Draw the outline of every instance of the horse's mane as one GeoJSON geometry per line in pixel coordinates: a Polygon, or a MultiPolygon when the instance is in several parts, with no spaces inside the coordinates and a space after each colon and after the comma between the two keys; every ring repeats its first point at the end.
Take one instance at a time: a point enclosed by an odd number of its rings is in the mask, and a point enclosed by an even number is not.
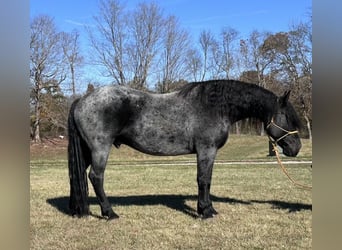
{"type": "MultiPolygon", "coordinates": [[[[262,101],[269,104],[267,106],[271,109],[270,112],[274,112],[277,106],[276,102],[277,96],[272,92],[255,84],[232,80],[211,80],[209,81],[188,83],[179,89],[178,95],[184,98],[190,98],[191,95],[202,104],[207,107],[219,107],[220,112],[224,111],[229,106],[238,104],[242,106],[249,104],[252,95],[259,103],[262,101]]],[[[291,103],[288,103],[287,114],[294,127],[298,128],[302,127],[300,120],[291,103]]],[[[253,108],[255,113],[261,113],[262,111],[256,102],[253,108]]]]}
{"type": "Polygon", "coordinates": [[[247,98],[247,95],[250,94],[262,96],[269,96],[276,97],[272,92],[261,87],[255,84],[248,83],[240,81],[232,80],[211,80],[209,81],[199,82],[195,82],[187,84],[180,88],[178,95],[184,97],[182,98],[187,98],[191,95],[195,95],[195,98],[204,104],[209,106],[218,105],[220,106],[229,103],[233,103],[244,102],[243,98],[247,98]]]}

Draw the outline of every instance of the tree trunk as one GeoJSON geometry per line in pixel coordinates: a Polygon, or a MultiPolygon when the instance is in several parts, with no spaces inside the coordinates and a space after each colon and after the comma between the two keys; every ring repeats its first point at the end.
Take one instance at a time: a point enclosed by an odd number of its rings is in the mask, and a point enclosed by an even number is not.
{"type": "Polygon", "coordinates": [[[72,94],[75,98],[76,93],[75,82],[75,72],[73,64],[70,64],[71,76],[72,84],[71,82],[72,86],[72,94]]]}
{"type": "Polygon", "coordinates": [[[35,108],[35,120],[34,124],[33,139],[36,143],[40,143],[41,142],[40,133],[40,101],[38,96],[36,101],[35,108]]]}
{"type": "Polygon", "coordinates": [[[265,124],[261,123],[260,135],[263,136],[265,135],[265,132],[264,125],[265,124]]]}
{"type": "Polygon", "coordinates": [[[236,123],[236,134],[239,135],[241,134],[240,127],[240,122],[236,122],[235,125],[236,123]]]}
{"type": "Polygon", "coordinates": [[[40,134],[40,130],[39,125],[38,123],[35,127],[34,134],[34,140],[36,143],[40,143],[41,141],[40,134]]]}
{"type": "Polygon", "coordinates": [[[307,130],[308,128],[309,138],[312,143],[312,137],[311,124],[309,119],[306,114],[304,114],[304,118],[306,122],[307,130]]]}

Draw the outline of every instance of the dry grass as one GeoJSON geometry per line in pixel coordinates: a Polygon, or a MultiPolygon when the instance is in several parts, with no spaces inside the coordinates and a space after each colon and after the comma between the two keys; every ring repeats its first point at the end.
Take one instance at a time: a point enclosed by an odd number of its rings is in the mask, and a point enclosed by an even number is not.
{"type": "MultiPolygon", "coordinates": [[[[299,189],[293,186],[275,165],[217,165],[214,169],[212,187],[213,203],[219,215],[213,219],[203,220],[198,219],[195,212],[197,195],[196,178],[196,167],[180,165],[170,166],[144,165],[149,162],[170,162],[175,163],[185,160],[193,160],[194,156],[168,157],[153,157],[144,155],[124,147],[122,149],[113,151],[105,175],[105,189],[114,209],[121,217],[117,220],[108,222],[99,218],[100,212],[92,188],[90,188],[90,206],[93,216],[79,219],[70,217],[67,213],[68,194],[69,193],[67,163],[64,156],[40,159],[33,155],[31,162],[31,186],[30,213],[31,249],[312,249],[312,203],[311,192],[299,189]],[[129,162],[132,166],[117,165],[121,162],[129,162]]],[[[226,160],[259,159],[267,155],[267,148],[260,137],[232,137],[230,143],[220,151],[218,158],[226,160]],[[238,146],[243,144],[248,145],[242,148],[238,146]]],[[[312,176],[308,165],[303,164],[289,166],[290,173],[301,182],[310,183],[312,176]]],[[[306,141],[301,158],[311,159],[311,145],[306,141]]]]}

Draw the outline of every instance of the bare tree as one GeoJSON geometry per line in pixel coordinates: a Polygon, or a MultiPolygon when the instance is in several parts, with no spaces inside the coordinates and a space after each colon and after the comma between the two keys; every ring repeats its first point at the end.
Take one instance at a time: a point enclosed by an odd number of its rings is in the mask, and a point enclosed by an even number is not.
{"type": "Polygon", "coordinates": [[[112,78],[114,83],[122,84],[126,84],[127,73],[126,70],[126,61],[128,57],[127,52],[127,42],[128,38],[127,31],[127,20],[124,11],[124,7],[119,0],[101,0],[99,3],[99,14],[94,17],[95,25],[95,29],[88,27],[87,28],[89,35],[91,44],[95,51],[94,62],[99,65],[105,68],[105,72],[104,75],[112,78]]]}
{"type": "Polygon", "coordinates": [[[83,58],[80,53],[79,42],[79,34],[75,29],[72,33],[68,33],[64,32],[61,33],[62,45],[63,52],[69,66],[71,78],[71,87],[72,95],[76,97],[76,68],[82,64],[83,62],[83,58]]]}
{"type": "Polygon", "coordinates": [[[187,53],[186,63],[187,69],[190,74],[193,81],[199,81],[201,77],[202,62],[200,54],[197,49],[189,49],[187,53]]]}
{"type": "Polygon", "coordinates": [[[203,58],[202,69],[201,79],[199,80],[203,81],[205,79],[207,72],[209,69],[210,62],[209,64],[210,56],[210,49],[214,42],[214,37],[210,31],[208,30],[204,30],[200,33],[199,42],[203,58]]]}
{"type": "Polygon", "coordinates": [[[153,61],[156,57],[159,51],[161,43],[161,38],[163,34],[163,30],[165,26],[165,22],[160,7],[155,3],[141,3],[131,15],[132,19],[130,23],[130,27],[132,36],[129,51],[130,62],[132,66],[133,79],[131,85],[136,88],[141,89],[147,88],[147,80],[153,61]]]}
{"type": "Polygon", "coordinates": [[[160,86],[159,88],[161,93],[169,92],[172,88],[172,84],[181,79],[185,79],[186,75],[186,69],[185,65],[186,57],[186,52],[188,51],[190,42],[188,33],[184,30],[180,28],[180,24],[176,17],[170,16],[166,21],[165,32],[163,36],[162,42],[161,59],[159,65],[161,71],[161,75],[160,86]]]}
{"type": "Polygon", "coordinates": [[[222,29],[221,33],[222,49],[221,62],[219,65],[221,69],[224,73],[224,77],[229,80],[231,73],[231,69],[232,71],[235,61],[235,53],[234,42],[237,40],[239,33],[238,31],[230,27],[227,27],[222,29]]]}
{"type": "Polygon", "coordinates": [[[40,133],[40,129],[42,106],[42,97],[44,92],[59,88],[60,84],[66,79],[64,59],[61,43],[61,34],[57,32],[56,27],[52,18],[48,16],[38,16],[31,21],[30,27],[31,31],[30,46],[30,78],[32,86],[31,89],[31,102],[34,107],[33,128],[33,139],[37,142],[41,142],[40,133]]]}
{"type": "Polygon", "coordinates": [[[251,59],[252,69],[256,71],[257,73],[258,80],[257,84],[263,87],[267,88],[266,82],[265,79],[266,72],[267,70],[271,70],[272,62],[273,64],[275,58],[274,57],[272,53],[270,53],[270,48],[267,44],[267,40],[266,38],[270,36],[270,33],[266,32],[259,32],[255,30],[251,34],[249,39],[251,59]],[[268,56],[267,53],[268,53],[270,54],[268,56]]]}
{"type": "Polygon", "coordinates": [[[223,71],[222,70],[222,56],[223,52],[222,51],[222,47],[219,41],[214,38],[213,39],[210,48],[211,59],[209,62],[210,64],[208,68],[210,71],[210,78],[213,79],[221,79],[223,71]]]}

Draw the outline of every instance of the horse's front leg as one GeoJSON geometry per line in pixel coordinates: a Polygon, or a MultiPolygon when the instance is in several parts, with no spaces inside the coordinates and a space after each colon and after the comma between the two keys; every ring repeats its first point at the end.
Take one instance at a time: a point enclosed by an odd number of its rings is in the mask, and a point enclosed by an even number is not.
{"type": "Polygon", "coordinates": [[[210,197],[210,189],[212,174],[213,166],[216,155],[217,149],[215,148],[205,148],[197,151],[197,171],[198,193],[198,198],[197,211],[200,216],[205,219],[213,217],[218,212],[213,208],[212,203],[210,197]]]}

